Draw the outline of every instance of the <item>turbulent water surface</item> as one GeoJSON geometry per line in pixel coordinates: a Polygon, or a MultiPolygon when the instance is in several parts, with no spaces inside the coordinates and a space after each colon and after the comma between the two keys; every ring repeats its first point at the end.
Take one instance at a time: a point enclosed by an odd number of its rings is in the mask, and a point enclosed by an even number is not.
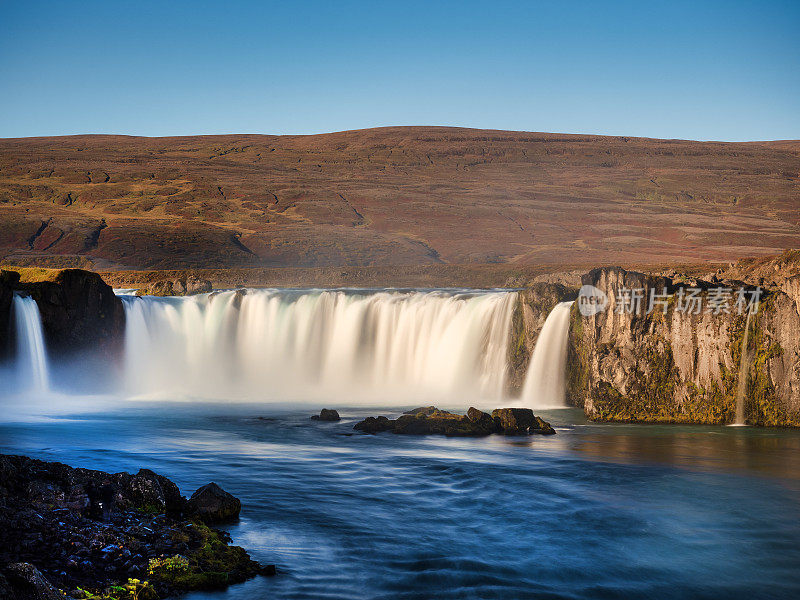
{"type": "Polygon", "coordinates": [[[307,411],[264,406],[135,404],[114,410],[0,425],[0,450],[112,471],[151,468],[174,479],[185,494],[212,479],[242,499],[244,507],[240,522],[228,528],[236,542],[246,547],[257,560],[278,565],[281,574],[274,578],[259,578],[221,593],[195,594],[190,599],[333,598],[609,598],[637,596],[727,598],[799,597],[800,591],[800,438],[796,432],[747,428],[598,425],[585,423],[578,411],[562,410],[543,414],[561,427],[555,437],[460,439],[353,434],[354,419],[388,409],[342,409],[342,423],[310,422],[307,411]]]}

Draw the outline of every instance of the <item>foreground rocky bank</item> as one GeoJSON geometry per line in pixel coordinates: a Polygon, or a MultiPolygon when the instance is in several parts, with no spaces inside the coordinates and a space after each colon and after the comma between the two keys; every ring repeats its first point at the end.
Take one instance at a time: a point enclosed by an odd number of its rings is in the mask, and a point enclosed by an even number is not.
{"type": "Polygon", "coordinates": [[[258,575],[274,575],[274,566],[262,566],[252,560],[244,549],[230,545],[230,536],[210,525],[238,516],[240,505],[238,500],[213,483],[203,486],[188,500],[181,495],[176,485],[167,478],[143,468],[136,474],[120,473],[112,474],[18,456],[0,455],[0,598],[10,600],[82,598],[156,600],[191,590],[223,588],[258,575]]]}

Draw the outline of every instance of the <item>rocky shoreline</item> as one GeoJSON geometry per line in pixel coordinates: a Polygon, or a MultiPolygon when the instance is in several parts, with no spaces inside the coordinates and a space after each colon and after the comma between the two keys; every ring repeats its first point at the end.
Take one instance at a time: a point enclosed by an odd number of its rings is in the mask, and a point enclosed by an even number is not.
{"type": "Polygon", "coordinates": [[[263,566],[252,560],[244,549],[231,545],[229,535],[212,524],[239,517],[240,501],[213,483],[202,487],[187,501],[174,483],[165,477],[143,468],[136,474],[120,473],[113,474],[13,455],[0,455],[0,598],[11,600],[85,598],[116,600],[131,598],[155,600],[194,590],[223,588],[259,575],[275,575],[275,566],[263,566]]]}

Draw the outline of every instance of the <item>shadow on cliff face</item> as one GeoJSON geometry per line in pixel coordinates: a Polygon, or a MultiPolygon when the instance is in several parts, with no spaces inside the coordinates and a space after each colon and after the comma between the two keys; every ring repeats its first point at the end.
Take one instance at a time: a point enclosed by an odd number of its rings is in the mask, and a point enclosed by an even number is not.
{"type": "Polygon", "coordinates": [[[13,271],[0,271],[0,367],[4,372],[4,382],[8,382],[0,394],[6,394],[15,388],[24,388],[26,383],[13,375],[13,365],[24,358],[16,347],[20,337],[28,334],[16,330],[13,324],[15,317],[15,295],[28,296],[35,301],[41,323],[41,337],[44,343],[43,359],[48,369],[48,386],[71,391],[87,391],[89,382],[94,393],[105,391],[117,377],[124,344],[125,314],[120,300],[98,274],[76,269],[68,269],[56,273],[50,280],[32,282],[20,281],[20,275],[13,271]]]}

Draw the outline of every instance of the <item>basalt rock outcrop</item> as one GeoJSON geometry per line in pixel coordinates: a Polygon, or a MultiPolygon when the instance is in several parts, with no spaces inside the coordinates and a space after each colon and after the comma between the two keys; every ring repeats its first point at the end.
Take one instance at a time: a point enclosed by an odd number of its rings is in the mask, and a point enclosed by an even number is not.
{"type": "Polygon", "coordinates": [[[533,285],[519,292],[512,317],[508,355],[507,390],[512,397],[518,395],[523,385],[527,369],[539,334],[548,315],[558,303],[576,299],[578,289],[566,286],[559,283],[549,283],[541,282],[533,285]]]}
{"type": "Polygon", "coordinates": [[[12,341],[11,310],[14,289],[18,285],[20,277],[18,273],[13,271],[2,270],[0,273],[0,362],[11,355],[12,341]]]}
{"type": "Polygon", "coordinates": [[[192,275],[186,275],[173,279],[166,279],[157,281],[143,288],[137,289],[137,295],[162,296],[186,296],[213,292],[213,286],[211,282],[205,279],[201,279],[192,275]]]}
{"type": "MultiPolygon", "coordinates": [[[[583,277],[583,284],[596,287],[608,299],[605,310],[584,317],[579,309],[580,298],[572,308],[567,362],[567,394],[569,403],[583,408],[589,417],[599,420],[725,424],[734,422],[739,385],[743,399],[745,420],[748,424],[771,426],[800,426],[800,315],[795,299],[777,287],[762,290],[757,312],[754,308],[748,321],[747,310],[741,312],[732,306],[714,313],[711,302],[717,288],[739,289],[743,284],[731,280],[705,281],[651,276],[614,267],[593,270],[583,277]],[[622,310],[624,290],[643,289],[641,309],[637,311],[622,310]],[[690,287],[697,287],[702,309],[681,310],[678,296],[688,297],[690,287]],[[666,293],[664,301],[648,313],[650,293],[657,295],[666,293]],[[746,326],[748,330],[745,361],[741,361],[746,326]]],[[[756,289],[745,286],[750,296],[756,289]]]]}
{"type": "Polygon", "coordinates": [[[494,434],[515,435],[541,434],[546,435],[555,434],[555,430],[545,421],[534,415],[531,409],[517,408],[495,409],[491,415],[473,407],[464,415],[440,410],[433,406],[416,408],[395,419],[390,419],[386,416],[368,417],[355,425],[353,429],[372,434],[390,431],[395,434],[416,435],[443,435],[453,437],[474,437],[494,434]]]}
{"type": "Polygon", "coordinates": [[[18,283],[13,287],[34,297],[39,309],[48,349],[51,353],[68,355],[88,350],[92,350],[105,355],[116,355],[122,347],[125,321],[124,309],[121,301],[97,273],[76,269],[66,269],[59,272],[52,280],[29,283],[18,283]]]}
{"type": "Polygon", "coordinates": [[[211,528],[198,518],[172,481],[145,468],[136,474],[120,473],[113,474],[18,456],[0,455],[0,590],[11,599],[50,598],[57,587],[75,598],[95,597],[85,595],[78,587],[104,598],[136,598],[153,600],[196,589],[212,589],[243,581],[258,574],[274,574],[274,567],[260,567],[242,548],[229,545],[230,537],[224,532],[211,528]]]}
{"type": "Polygon", "coordinates": [[[224,490],[217,483],[211,482],[196,490],[189,500],[187,506],[188,513],[197,517],[207,524],[223,523],[238,518],[241,508],[240,500],[224,490]]]}

